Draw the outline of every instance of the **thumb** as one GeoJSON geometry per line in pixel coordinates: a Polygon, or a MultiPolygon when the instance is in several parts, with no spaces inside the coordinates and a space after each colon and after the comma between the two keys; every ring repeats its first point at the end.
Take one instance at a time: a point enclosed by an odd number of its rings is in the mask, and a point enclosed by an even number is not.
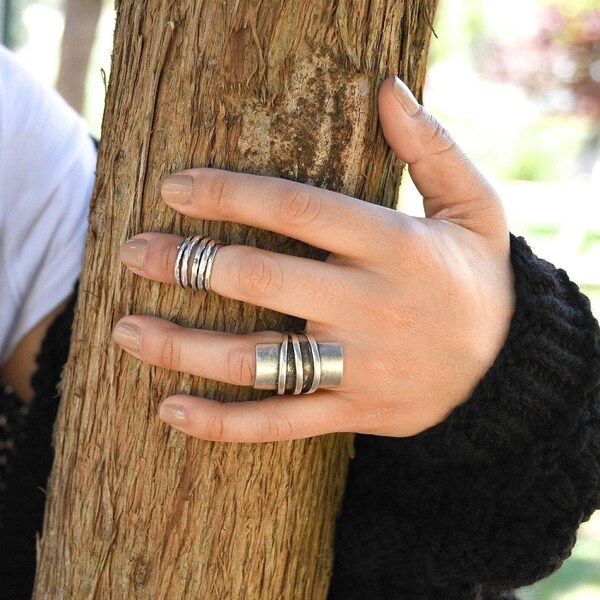
{"type": "Polygon", "coordinates": [[[501,201],[491,185],[457,145],[442,125],[419,104],[406,85],[396,76],[385,80],[380,89],[378,101],[379,115],[385,138],[400,159],[409,165],[409,172],[417,188],[423,196],[426,217],[449,220],[483,235],[491,237],[506,237],[506,223],[501,201]]]}

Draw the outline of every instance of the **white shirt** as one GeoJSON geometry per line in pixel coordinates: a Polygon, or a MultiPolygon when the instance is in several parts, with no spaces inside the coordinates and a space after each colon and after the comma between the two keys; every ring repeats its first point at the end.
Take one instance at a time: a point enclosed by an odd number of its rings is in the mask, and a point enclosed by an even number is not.
{"type": "Polygon", "coordinates": [[[46,88],[32,78],[5,48],[0,46],[0,366],[4,365],[24,336],[38,323],[70,295],[80,274],[87,221],[88,204],[93,184],[96,154],[84,121],[52,90],[46,88]]]}

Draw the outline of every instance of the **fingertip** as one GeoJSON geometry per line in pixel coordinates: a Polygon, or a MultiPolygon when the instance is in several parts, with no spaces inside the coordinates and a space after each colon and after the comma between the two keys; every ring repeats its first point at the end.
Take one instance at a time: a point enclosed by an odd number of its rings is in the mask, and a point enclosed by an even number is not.
{"type": "Polygon", "coordinates": [[[191,202],[194,188],[194,179],[189,173],[181,172],[177,172],[166,177],[161,186],[161,196],[167,204],[179,206],[187,204],[191,202]]]}
{"type": "Polygon", "coordinates": [[[411,90],[397,75],[392,78],[391,92],[397,103],[408,117],[415,117],[422,109],[422,107],[411,90]]]}
{"type": "Polygon", "coordinates": [[[183,238],[180,236],[156,232],[143,232],[122,243],[119,249],[119,257],[122,263],[135,274],[154,281],[171,284],[175,282],[173,270],[180,244],[183,238]]]}
{"type": "Polygon", "coordinates": [[[112,333],[112,340],[116,343],[123,349],[135,355],[139,353],[141,342],[141,330],[136,324],[126,317],[124,317],[117,323],[112,333]]]}
{"type": "Polygon", "coordinates": [[[129,315],[127,315],[120,318],[115,325],[115,329],[121,325],[124,325],[129,324],[129,319],[132,317],[129,315]]]}
{"type": "Polygon", "coordinates": [[[379,89],[378,96],[378,104],[379,116],[383,126],[385,125],[386,119],[389,115],[390,111],[395,108],[395,102],[393,92],[394,80],[395,76],[391,76],[384,80],[379,89]]]}
{"type": "Polygon", "coordinates": [[[159,418],[164,422],[169,425],[185,432],[188,425],[188,418],[189,412],[187,407],[178,397],[174,397],[166,399],[162,402],[159,408],[159,418]]]}
{"type": "Polygon", "coordinates": [[[408,117],[412,117],[418,114],[422,110],[422,106],[406,83],[396,75],[389,77],[381,84],[378,95],[379,108],[386,112],[390,110],[399,111],[408,117]]]}
{"type": "Polygon", "coordinates": [[[381,85],[378,96],[378,107],[380,121],[385,139],[400,158],[405,162],[409,164],[419,158],[420,153],[418,124],[424,110],[410,90],[402,80],[396,76],[390,76],[381,85]]]}
{"type": "Polygon", "coordinates": [[[167,424],[193,437],[207,441],[228,442],[246,441],[244,434],[235,430],[226,404],[213,400],[181,394],[167,397],[159,406],[159,418],[167,424]]]}
{"type": "Polygon", "coordinates": [[[394,80],[396,76],[397,75],[391,75],[386,78],[381,84],[379,88],[378,98],[382,98],[382,94],[388,93],[388,92],[393,86],[394,80]]]}
{"type": "Polygon", "coordinates": [[[145,265],[148,247],[148,239],[141,235],[137,235],[132,238],[122,243],[119,250],[119,256],[122,263],[127,267],[133,270],[138,270],[143,269],[145,265]]]}

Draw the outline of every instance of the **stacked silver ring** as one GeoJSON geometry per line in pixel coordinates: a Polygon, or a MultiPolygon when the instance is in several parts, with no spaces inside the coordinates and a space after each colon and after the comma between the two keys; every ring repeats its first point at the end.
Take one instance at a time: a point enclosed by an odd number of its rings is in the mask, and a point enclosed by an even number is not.
{"type": "Polygon", "coordinates": [[[175,261],[174,270],[174,276],[176,281],[181,287],[206,292],[210,291],[210,280],[214,259],[219,248],[223,246],[223,243],[208,236],[191,236],[184,239],[178,247],[178,253],[175,261]]]}
{"type": "Polygon", "coordinates": [[[307,394],[315,392],[319,388],[325,388],[336,387],[340,385],[343,373],[343,354],[341,345],[337,343],[317,343],[313,335],[303,332],[284,333],[281,344],[256,344],[256,371],[254,389],[277,390],[277,394],[307,394]],[[301,341],[300,336],[304,337],[306,341],[301,341]]]}

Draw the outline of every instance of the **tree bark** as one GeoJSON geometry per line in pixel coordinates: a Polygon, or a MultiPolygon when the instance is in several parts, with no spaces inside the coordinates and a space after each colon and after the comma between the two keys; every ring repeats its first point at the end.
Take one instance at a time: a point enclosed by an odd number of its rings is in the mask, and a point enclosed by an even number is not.
{"type": "Polygon", "coordinates": [[[91,52],[102,7],[102,0],[66,0],[65,23],[61,47],[61,61],[56,86],[58,91],[73,108],[80,113],[83,111],[84,102],[85,84],[91,52]]]}
{"type": "Polygon", "coordinates": [[[143,280],[124,270],[118,260],[118,244],[140,231],[203,232],[231,243],[252,245],[322,259],[322,252],[274,234],[231,223],[191,222],[176,215],[160,201],[160,182],[170,171],[204,165],[290,178],[341,191],[391,207],[395,205],[401,166],[388,150],[376,122],[376,89],[385,76],[399,71],[413,88],[420,91],[436,0],[245,0],[214,2],[197,0],[143,0],[119,3],[113,60],[85,260],[70,355],[63,377],[63,400],[55,433],[55,463],[50,483],[34,598],[38,599],[87,598],[325,599],[332,566],[332,542],[335,516],[344,488],[348,460],[352,453],[352,435],[338,434],[284,443],[224,444],[194,440],[166,426],[156,417],[159,400],[179,390],[231,402],[264,397],[249,388],[238,388],[149,367],[121,352],[109,340],[114,323],[124,314],[145,313],[176,319],[180,324],[241,333],[257,330],[303,328],[286,316],[209,294],[204,296],[143,280]]]}

